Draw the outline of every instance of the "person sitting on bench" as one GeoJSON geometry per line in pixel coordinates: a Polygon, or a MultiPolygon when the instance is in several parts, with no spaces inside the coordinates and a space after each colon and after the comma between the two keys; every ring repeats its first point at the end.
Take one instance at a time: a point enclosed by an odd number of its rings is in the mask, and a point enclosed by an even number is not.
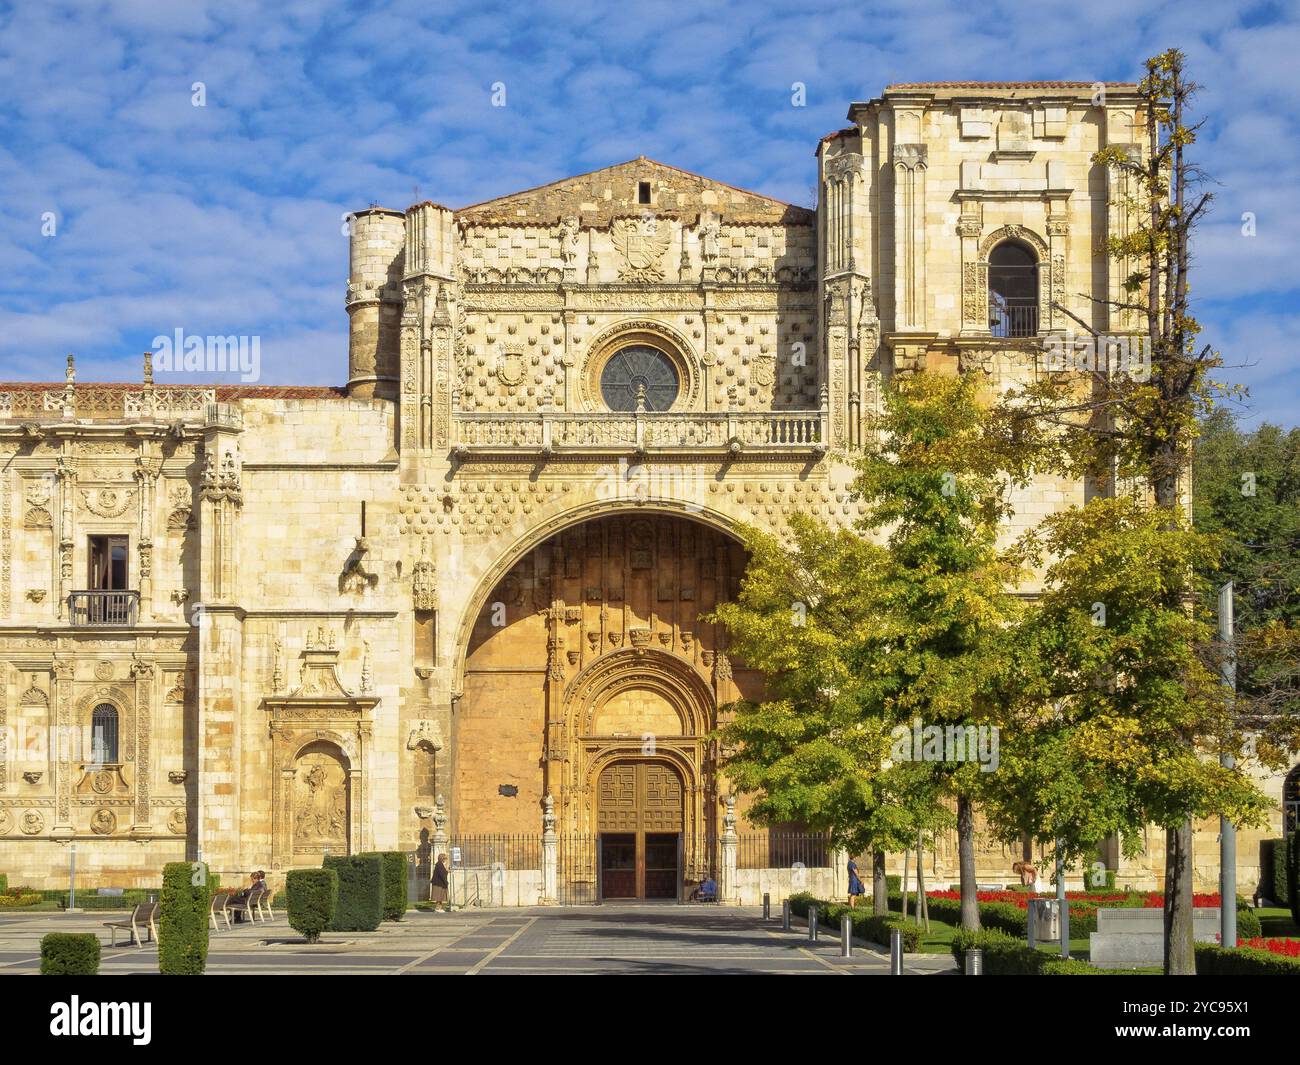
{"type": "Polygon", "coordinates": [[[708,902],[715,902],[717,899],[717,885],[715,880],[710,873],[696,888],[692,893],[691,897],[693,901],[708,902]]]}
{"type": "Polygon", "coordinates": [[[259,870],[252,873],[250,886],[233,894],[228,901],[228,911],[234,914],[237,921],[243,919],[254,920],[253,912],[250,907],[250,903],[255,903],[266,889],[264,881],[265,875],[264,871],[259,870]]]}

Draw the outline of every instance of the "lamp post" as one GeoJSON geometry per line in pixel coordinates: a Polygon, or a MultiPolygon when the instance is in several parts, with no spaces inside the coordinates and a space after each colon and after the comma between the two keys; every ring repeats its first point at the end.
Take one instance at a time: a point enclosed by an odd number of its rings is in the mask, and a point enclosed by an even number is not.
{"type": "MultiPolygon", "coordinates": [[[[1236,898],[1236,826],[1228,817],[1220,815],[1220,874],[1221,946],[1234,948],[1237,943],[1236,898]]],[[[1222,676],[1228,691],[1227,697],[1231,706],[1235,699],[1236,681],[1236,668],[1234,638],[1234,584],[1230,580],[1220,588],[1218,598],[1218,624],[1219,636],[1225,649],[1221,667],[1222,676]]],[[[1231,752],[1224,750],[1220,756],[1221,767],[1234,769],[1235,761],[1231,752]]]]}

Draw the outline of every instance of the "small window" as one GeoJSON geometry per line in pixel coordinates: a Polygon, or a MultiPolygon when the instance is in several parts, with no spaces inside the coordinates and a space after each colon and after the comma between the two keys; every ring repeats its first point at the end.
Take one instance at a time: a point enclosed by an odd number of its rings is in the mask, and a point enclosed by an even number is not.
{"type": "Polygon", "coordinates": [[[112,704],[103,703],[96,706],[92,712],[91,733],[91,763],[98,765],[118,763],[118,712],[112,704]]]}
{"type": "Polygon", "coordinates": [[[94,590],[128,590],[128,538],[124,536],[90,536],[89,541],[89,589],[94,590]]]}
{"type": "Polygon", "coordinates": [[[651,184],[647,181],[642,181],[638,183],[638,203],[645,205],[651,204],[651,184]]]}

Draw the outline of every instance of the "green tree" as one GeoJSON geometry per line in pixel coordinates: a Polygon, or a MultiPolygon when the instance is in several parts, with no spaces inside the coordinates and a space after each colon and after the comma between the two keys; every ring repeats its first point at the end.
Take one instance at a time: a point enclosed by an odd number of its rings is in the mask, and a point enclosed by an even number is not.
{"type": "MultiPolygon", "coordinates": [[[[1013,392],[1002,408],[1009,434],[1056,440],[1061,467],[1087,476],[1113,494],[1126,478],[1148,485],[1156,505],[1153,511],[1173,524],[1190,488],[1187,476],[1199,420],[1223,391],[1210,376],[1222,362],[1216,350],[1199,340],[1200,326],[1191,313],[1190,247],[1193,231],[1212,201],[1209,193],[1200,190],[1201,175],[1189,156],[1199,127],[1187,119],[1196,86],[1186,75],[1184,54],[1173,48],[1146,61],[1146,74],[1138,85],[1140,144],[1112,144],[1094,154],[1094,161],[1110,170],[1113,205],[1128,223],[1108,238],[1106,250],[1123,276],[1119,293],[1105,298],[1088,296],[1112,333],[1104,335],[1093,324],[1056,302],[1052,307],[1077,324],[1100,354],[1088,373],[1044,376],[1027,388],[1013,392]],[[1142,358],[1118,364],[1108,355],[1119,333],[1135,338],[1142,358]]],[[[1166,830],[1165,916],[1167,974],[1195,973],[1192,919],[1192,803],[1179,815],[1173,791],[1153,798],[1166,830]]],[[[1162,590],[1167,611],[1187,610],[1195,596],[1192,573],[1175,574],[1162,590]]],[[[1190,752],[1197,740],[1185,728],[1183,741],[1190,752]]]]}
{"type": "Polygon", "coordinates": [[[855,854],[872,851],[874,910],[888,912],[883,872],[885,854],[908,846],[931,802],[915,772],[886,772],[890,726],[880,713],[863,713],[854,650],[871,628],[877,603],[873,595],[888,560],[885,551],[850,530],[834,530],[806,515],[793,514],[790,545],[754,529],[745,536],[750,558],[735,601],[720,605],[714,616],[729,629],[732,652],[768,677],[765,701],[735,703],[719,732],[727,771],[736,790],[756,796],[748,816],[765,825],[796,821],[829,834],[833,844],[855,854]]]}
{"type": "Polygon", "coordinates": [[[901,849],[944,822],[943,800],[955,800],[965,927],[978,928],[974,860],[974,806],[985,775],[975,764],[923,758],[910,748],[900,759],[896,729],[908,735],[915,721],[930,727],[997,727],[1009,654],[1008,633],[1019,602],[1004,591],[1018,576],[997,547],[999,524],[1008,515],[1007,491],[1021,476],[1019,453],[993,436],[988,410],[970,379],[921,374],[906,378],[888,390],[872,443],[860,454],[853,490],[865,507],[856,529],[831,531],[808,519],[795,519],[792,548],[757,534],[751,538],[752,559],[737,602],[718,609],[739,654],[769,676],[769,700],[740,706],[721,736],[732,749],[726,763],[740,790],[759,792],[755,812],[770,821],[795,816],[828,830],[849,848],[901,849]]]}
{"type": "Polygon", "coordinates": [[[1066,850],[1080,857],[1102,836],[1118,831],[1128,855],[1134,854],[1143,826],[1223,813],[1239,824],[1262,824],[1270,805],[1245,772],[1220,765],[1218,756],[1224,744],[1241,744],[1234,713],[1213,662],[1214,629],[1206,614],[1169,598],[1168,589],[1213,566],[1218,556],[1217,539],[1194,529],[1181,511],[1165,511],[1133,496],[1102,499],[1050,516],[1026,544],[1031,556],[1049,558],[1044,593],[1022,629],[1022,640],[1040,666],[1039,706],[1046,702],[1053,710],[1039,729],[1025,729],[1026,740],[1054,751],[1063,777],[1053,781],[1044,812],[1064,829],[1066,850]]]}

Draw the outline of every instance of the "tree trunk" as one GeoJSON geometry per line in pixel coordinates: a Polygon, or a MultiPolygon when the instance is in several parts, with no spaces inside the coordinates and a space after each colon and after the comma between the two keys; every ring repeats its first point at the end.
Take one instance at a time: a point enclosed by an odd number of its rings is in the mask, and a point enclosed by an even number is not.
{"type": "Polygon", "coordinates": [[[922,835],[918,832],[916,847],[917,867],[915,911],[915,922],[918,928],[921,926],[922,920],[925,885],[923,867],[923,848],[922,835]]]}
{"type": "MultiPolygon", "coordinates": [[[[1196,975],[1194,945],[1192,860],[1193,830],[1190,818],[1167,831],[1164,918],[1165,940],[1164,975],[1196,975]]],[[[1221,905],[1235,905],[1235,897],[1221,900],[1221,905]]]]}
{"type": "Polygon", "coordinates": [[[909,888],[909,877],[910,847],[904,846],[904,866],[901,884],[901,899],[902,907],[901,914],[904,921],[907,919],[909,908],[908,892],[909,888]]]}
{"type": "Polygon", "coordinates": [[[968,930],[979,930],[981,926],[977,902],[974,848],[974,828],[973,805],[968,797],[959,796],[957,802],[957,822],[961,903],[961,928],[968,930]]]}
{"type": "Polygon", "coordinates": [[[881,849],[875,849],[872,853],[873,887],[873,914],[878,915],[886,915],[888,911],[888,892],[886,874],[886,853],[881,849]]]}

